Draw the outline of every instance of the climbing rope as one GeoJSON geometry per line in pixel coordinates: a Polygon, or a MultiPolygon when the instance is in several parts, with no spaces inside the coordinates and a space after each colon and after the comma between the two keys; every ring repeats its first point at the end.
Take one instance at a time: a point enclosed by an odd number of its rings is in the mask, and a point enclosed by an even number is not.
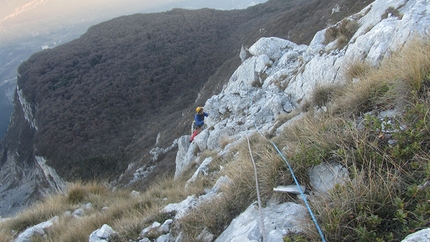
{"type": "Polygon", "coordinates": [[[266,237],[266,233],[265,229],[263,216],[262,209],[261,197],[260,194],[258,182],[258,178],[256,165],[254,160],[253,157],[250,144],[249,138],[247,135],[248,146],[248,150],[249,148],[250,155],[253,165],[254,169],[254,173],[256,188],[258,200],[259,210],[260,222],[260,226],[261,232],[263,236],[263,242],[265,242],[267,241],[266,237]]]}
{"type": "MultiPolygon", "coordinates": [[[[285,162],[287,165],[296,185],[300,193],[312,219],[314,223],[323,242],[325,242],[324,234],[323,234],[321,229],[315,217],[303,191],[297,179],[291,166],[287,160],[283,155],[274,142],[266,138],[260,131],[256,124],[254,115],[252,113],[252,119],[254,123],[254,125],[257,131],[260,135],[262,137],[266,140],[272,144],[277,151],[278,153],[285,162]]],[[[250,97],[250,109],[253,105],[253,100],[251,94],[250,97]]],[[[249,91],[248,89],[248,93],[250,93],[249,91]]]]}

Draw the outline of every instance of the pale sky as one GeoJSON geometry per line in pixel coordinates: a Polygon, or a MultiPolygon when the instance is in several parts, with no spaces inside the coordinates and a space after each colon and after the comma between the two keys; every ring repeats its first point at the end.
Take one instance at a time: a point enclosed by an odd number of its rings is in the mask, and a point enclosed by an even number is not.
{"type": "Polygon", "coordinates": [[[149,12],[153,9],[158,9],[169,10],[169,6],[187,7],[194,4],[205,7],[217,7],[217,5],[246,6],[258,4],[267,0],[165,0],[0,0],[0,43],[13,40],[19,37],[46,33],[53,29],[58,29],[65,26],[87,22],[98,22],[124,15],[135,13],[149,12]]]}
{"type": "Polygon", "coordinates": [[[57,28],[62,25],[68,25],[80,22],[90,21],[94,21],[98,19],[107,19],[136,12],[142,12],[149,9],[167,4],[184,1],[184,0],[114,0],[0,0],[0,42],[22,35],[29,35],[36,32],[42,31],[48,31],[52,28],[57,28]]]}
{"type": "Polygon", "coordinates": [[[95,14],[103,14],[103,11],[115,11],[119,13],[125,10],[137,10],[146,8],[148,9],[166,4],[184,1],[184,0],[117,0],[41,0],[0,0],[0,24],[5,24],[16,21],[27,21],[33,18],[37,19],[43,17],[43,18],[56,17],[66,14],[76,13],[88,11],[96,11],[95,14]]]}

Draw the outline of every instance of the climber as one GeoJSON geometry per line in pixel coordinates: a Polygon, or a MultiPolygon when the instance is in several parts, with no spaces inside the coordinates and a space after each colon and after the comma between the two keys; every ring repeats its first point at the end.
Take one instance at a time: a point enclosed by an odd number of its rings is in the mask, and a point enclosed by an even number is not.
{"type": "Polygon", "coordinates": [[[200,106],[196,108],[196,113],[194,117],[194,123],[193,121],[194,130],[191,136],[190,141],[191,142],[194,140],[195,136],[199,134],[201,131],[203,127],[204,123],[204,118],[210,116],[204,111],[203,107],[200,107],[200,106]]]}

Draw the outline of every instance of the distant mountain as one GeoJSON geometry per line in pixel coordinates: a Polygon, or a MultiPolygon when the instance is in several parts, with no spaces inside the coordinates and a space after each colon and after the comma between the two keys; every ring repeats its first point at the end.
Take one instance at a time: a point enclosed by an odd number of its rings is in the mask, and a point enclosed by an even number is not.
{"type": "MultiPolygon", "coordinates": [[[[77,38],[84,33],[91,26],[118,16],[142,12],[159,12],[174,8],[186,6],[191,9],[205,8],[212,8],[225,10],[234,9],[242,9],[260,3],[265,2],[267,0],[249,1],[251,0],[231,1],[180,1],[165,3],[166,4],[158,3],[149,5],[140,1],[132,0],[125,1],[117,3],[113,0],[104,2],[104,7],[96,3],[92,4],[91,8],[85,4],[86,8],[70,9],[64,1],[50,2],[46,5],[33,4],[27,6],[25,2],[17,1],[12,4],[0,4],[0,18],[15,12],[20,13],[12,18],[7,17],[0,21],[1,26],[0,30],[2,37],[0,41],[0,83],[17,77],[17,67],[32,54],[47,48],[53,48],[77,38]],[[30,19],[26,18],[27,14],[32,14],[38,16],[30,19]],[[53,7],[55,14],[49,13],[53,7]]],[[[0,141],[6,131],[12,111],[12,102],[4,103],[0,101],[0,141]]],[[[9,89],[0,84],[0,99],[6,98],[9,89]]],[[[83,5],[79,1],[75,1],[72,6],[76,6],[83,5]]]]}
{"type": "Polygon", "coordinates": [[[203,105],[207,98],[219,92],[240,63],[239,53],[242,46],[248,47],[262,36],[276,36],[298,43],[308,44],[317,31],[363,8],[369,1],[331,1],[273,0],[244,10],[223,11],[210,9],[192,10],[176,9],[162,13],[142,14],[120,17],[94,26],[78,39],[52,49],[45,50],[33,55],[18,68],[18,90],[15,96],[15,108],[10,127],[1,145],[0,168],[0,179],[4,182],[0,189],[0,194],[6,205],[0,208],[2,214],[8,213],[37,199],[49,188],[53,188],[54,175],[44,172],[32,173],[39,169],[46,169],[44,161],[66,180],[81,180],[104,179],[118,186],[129,186],[143,190],[147,182],[157,175],[174,171],[175,148],[161,156],[153,157],[150,153],[151,149],[168,147],[180,136],[189,132],[189,127],[196,105],[203,105]],[[156,168],[146,176],[131,184],[135,171],[155,164],[156,168]],[[17,182],[11,177],[31,177],[33,173],[34,179],[17,182]],[[17,191],[23,186],[28,187],[26,194],[13,193],[13,188],[17,191]]]}
{"type": "Polygon", "coordinates": [[[219,0],[215,1],[199,0],[184,0],[186,1],[181,1],[176,4],[179,5],[186,9],[191,9],[210,8],[222,10],[243,9],[262,3],[266,2],[268,0],[219,0]]]}

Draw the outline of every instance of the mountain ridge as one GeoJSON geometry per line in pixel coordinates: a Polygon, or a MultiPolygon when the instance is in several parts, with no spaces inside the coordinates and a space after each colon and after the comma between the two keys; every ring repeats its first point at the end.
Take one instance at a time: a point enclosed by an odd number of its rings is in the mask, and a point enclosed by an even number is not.
{"type": "MultiPolygon", "coordinates": [[[[422,0],[394,0],[388,5],[386,1],[377,0],[358,12],[317,32],[309,45],[299,45],[279,37],[262,37],[247,49],[249,56],[244,59],[241,51],[242,62],[219,94],[213,95],[203,104],[210,116],[206,120],[207,127],[190,143],[188,134],[181,135],[168,148],[160,148],[161,131],[154,142],[156,147],[149,152],[153,162],[159,162],[158,157],[177,145],[175,177],[158,173],[148,189],[142,192],[94,183],[83,184],[79,182],[70,185],[64,193],[58,193],[14,218],[2,220],[2,237],[22,239],[42,236],[46,239],[56,241],[96,241],[110,239],[117,241],[141,240],[198,241],[264,240],[273,241],[296,240],[319,240],[315,228],[319,230],[319,236],[324,242],[324,237],[331,241],[412,241],[410,232],[421,231],[411,236],[424,237],[428,232],[429,204],[429,124],[430,76],[429,41],[430,3],[422,0]],[[306,200],[309,213],[316,212],[313,226],[305,209],[306,200]]],[[[37,127],[29,105],[19,90],[22,117],[17,120],[37,127]]],[[[35,157],[39,166],[55,180],[57,176],[51,168],[45,166],[44,157],[35,157]]],[[[156,164],[144,170],[137,168],[134,179],[141,180],[156,164]]]]}
{"type": "MultiPolygon", "coordinates": [[[[35,156],[41,156],[66,180],[77,180],[106,179],[120,186],[129,186],[144,189],[148,181],[161,172],[173,172],[175,149],[153,160],[149,152],[153,147],[168,147],[178,137],[188,132],[194,106],[201,105],[213,93],[219,91],[240,61],[238,56],[241,45],[249,45],[262,36],[279,34],[282,38],[289,34],[299,43],[309,42],[314,30],[327,23],[320,21],[317,25],[309,22],[310,30],[304,34],[302,28],[305,23],[297,19],[292,19],[297,25],[289,33],[281,30],[290,23],[289,16],[306,19],[307,15],[297,16],[290,13],[297,11],[299,15],[309,9],[309,14],[319,12],[311,17],[321,19],[327,13],[331,13],[335,3],[327,1],[297,1],[287,2],[274,0],[244,10],[218,11],[209,9],[195,10],[176,9],[168,12],[120,17],[92,27],[81,38],[50,50],[46,50],[33,55],[19,67],[18,88],[22,94],[21,105],[25,105],[28,113],[24,113],[35,129],[22,129],[22,118],[15,117],[3,143],[1,164],[19,167],[22,163],[33,164],[35,156]],[[157,168],[149,175],[130,185],[135,170],[155,164],[157,168]],[[16,155],[13,150],[20,150],[26,155],[16,155]],[[324,9],[315,11],[314,7],[323,5],[324,9]],[[181,20],[189,21],[187,25],[178,24],[181,20]],[[152,89],[143,88],[152,85],[152,89]],[[202,93],[196,100],[197,93],[202,93]],[[182,81],[177,80],[182,75],[182,81]],[[202,34],[191,35],[197,32],[202,34]]],[[[359,8],[364,2],[350,4],[345,1],[338,1],[345,10],[343,14],[347,15],[350,9],[359,8]]],[[[330,17],[342,18],[342,14],[336,13],[330,17]]],[[[34,200],[40,199],[35,193],[34,200]]],[[[19,187],[16,183],[10,187],[19,187]]]]}

